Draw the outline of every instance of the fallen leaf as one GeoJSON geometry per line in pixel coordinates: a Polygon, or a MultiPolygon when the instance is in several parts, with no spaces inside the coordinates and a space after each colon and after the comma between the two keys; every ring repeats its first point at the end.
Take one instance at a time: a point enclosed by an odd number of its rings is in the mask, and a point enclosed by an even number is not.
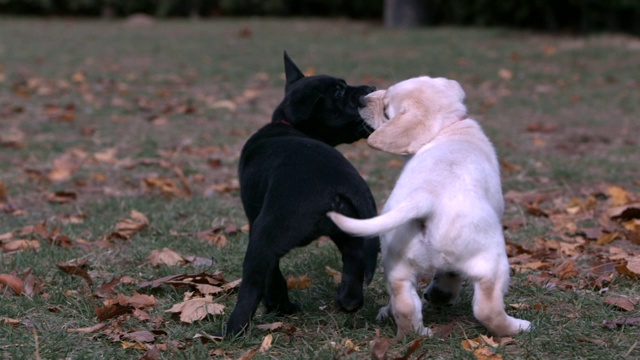
{"type": "Polygon", "coordinates": [[[210,245],[215,245],[218,249],[226,245],[227,245],[228,241],[227,237],[222,233],[222,229],[216,228],[198,232],[197,235],[198,240],[202,241],[206,241],[210,245]]]}
{"type": "Polygon", "coordinates": [[[0,182],[0,205],[4,204],[7,200],[7,191],[5,186],[1,179],[0,182]]]}
{"type": "Polygon", "coordinates": [[[206,344],[210,342],[216,342],[224,340],[224,337],[220,336],[214,336],[203,332],[202,334],[198,333],[196,333],[193,337],[193,339],[200,339],[203,344],[206,344]]]}
{"type": "Polygon", "coordinates": [[[151,342],[155,341],[155,335],[148,331],[136,331],[132,332],[126,333],[122,336],[131,340],[142,342],[151,342]]]}
{"type": "Polygon", "coordinates": [[[139,360],[160,360],[161,358],[160,353],[160,349],[156,344],[155,346],[151,346],[139,360]]]}
{"type": "Polygon", "coordinates": [[[571,259],[567,259],[554,270],[557,277],[563,280],[578,277],[579,275],[578,269],[576,267],[575,262],[571,259]]]}
{"type": "Polygon", "coordinates": [[[411,356],[419,347],[421,343],[425,338],[425,336],[413,340],[410,344],[409,347],[403,356],[397,358],[394,360],[401,360],[416,359],[420,359],[423,357],[426,352],[415,357],[411,357],[411,356]]]}
{"type": "Polygon", "coordinates": [[[33,239],[29,240],[25,239],[19,239],[17,240],[12,240],[3,244],[2,245],[2,251],[7,253],[28,250],[40,250],[40,241],[33,239]]]}
{"type": "Polygon", "coordinates": [[[263,339],[258,351],[261,353],[267,352],[271,347],[272,346],[273,336],[272,334],[267,334],[263,339]]]}
{"type": "Polygon", "coordinates": [[[165,265],[170,266],[182,265],[186,263],[186,261],[183,256],[174,251],[166,247],[161,250],[152,250],[149,259],[149,263],[153,266],[165,265]]]}
{"type": "Polygon", "coordinates": [[[88,265],[86,260],[79,260],[75,259],[62,263],[55,263],[56,266],[62,271],[71,275],[78,276],[82,278],[87,282],[89,286],[93,286],[93,281],[91,277],[86,270],[88,265]]]}
{"type": "Polygon", "coordinates": [[[136,233],[143,230],[148,227],[150,223],[147,217],[143,214],[135,210],[131,210],[129,217],[121,220],[116,224],[115,229],[115,233],[125,239],[129,239],[136,233]]]}
{"type": "Polygon", "coordinates": [[[275,323],[257,325],[256,328],[266,331],[272,331],[277,329],[283,326],[283,322],[273,322],[275,323]]]}
{"type": "Polygon", "coordinates": [[[609,186],[607,191],[610,196],[609,200],[612,206],[620,206],[625,205],[630,202],[630,199],[628,191],[621,187],[617,186],[609,186]]]}
{"type": "Polygon", "coordinates": [[[640,277],[640,255],[636,256],[627,258],[624,264],[619,265],[615,267],[616,271],[617,271],[621,274],[636,278],[640,277]]]}
{"type": "Polygon", "coordinates": [[[371,350],[371,358],[375,360],[387,360],[387,353],[390,346],[398,342],[398,338],[377,338],[371,341],[369,345],[371,350]]]}
{"type": "Polygon", "coordinates": [[[309,287],[313,284],[312,283],[307,274],[305,274],[298,277],[289,276],[286,280],[288,289],[304,289],[309,287]]]}
{"type": "Polygon", "coordinates": [[[105,322],[106,323],[101,323],[91,326],[81,328],[67,329],[67,332],[89,333],[93,333],[101,330],[110,324],[105,322]]]}
{"type": "Polygon", "coordinates": [[[8,274],[0,274],[0,285],[4,285],[9,287],[16,295],[21,295],[23,288],[24,284],[23,280],[19,278],[16,276],[8,274]]]}
{"type": "Polygon", "coordinates": [[[342,281],[342,273],[328,266],[326,266],[325,269],[327,274],[333,277],[333,280],[335,284],[340,284],[342,281]]]}
{"type": "Polygon", "coordinates": [[[95,291],[94,296],[99,298],[103,298],[109,295],[115,295],[114,287],[121,283],[129,283],[134,282],[132,278],[121,276],[119,276],[106,283],[102,285],[95,291]]]}
{"type": "Polygon", "coordinates": [[[604,320],[601,325],[604,327],[610,328],[611,329],[615,329],[620,326],[639,326],[640,324],[640,317],[625,317],[627,318],[622,318],[611,320],[604,320]]]}
{"type": "Polygon", "coordinates": [[[204,297],[189,298],[181,303],[176,304],[166,312],[180,313],[180,319],[182,322],[191,323],[205,318],[208,314],[215,315],[219,315],[224,313],[224,305],[218,304],[213,302],[213,299],[209,294],[204,297]]]}
{"type": "Polygon", "coordinates": [[[17,319],[9,318],[3,316],[1,319],[1,323],[4,325],[11,325],[16,326],[20,324],[21,322],[21,321],[17,319]]]}
{"type": "Polygon", "coordinates": [[[633,311],[635,307],[635,304],[629,298],[621,296],[608,296],[604,299],[604,303],[626,311],[633,311]]]}
{"type": "Polygon", "coordinates": [[[617,232],[613,232],[609,233],[604,233],[597,239],[596,244],[601,245],[607,244],[611,242],[620,237],[620,234],[617,232]]]}
{"type": "Polygon", "coordinates": [[[106,299],[101,307],[95,305],[94,309],[96,313],[99,320],[102,321],[116,317],[123,314],[130,313],[135,309],[129,305],[121,304],[113,299],[106,299]]]}

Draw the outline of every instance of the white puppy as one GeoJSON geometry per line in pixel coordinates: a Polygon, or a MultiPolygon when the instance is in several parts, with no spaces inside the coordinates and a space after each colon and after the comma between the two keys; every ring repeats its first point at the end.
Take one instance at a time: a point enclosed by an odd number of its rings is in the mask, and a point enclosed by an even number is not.
{"type": "Polygon", "coordinates": [[[363,118],[376,130],[368,139],[369,145],[380,150],[410,156],[381,214],[374,218],[362,220],[349,218],[334,212],[328,214],[339,227],[347,232],[361,236],[380,234],[382,255],[387,285],[390,296],[390,304],[381,310],[379,317],[385,317],[390,308],[398,327],[397,336],[401,337],[412,331],[423,335],[432,333],[423,325],[421,301],[416,288],[419,276],[436,273],[424,296],[433,304],[453,303],[457,300],[463,276],[474,283],[473,309],[475,317],[495,335],[511,335],[530,329],[530,322],[514,318],[505,313],[503,299],[509,283],[509,267],[502,230],[501,219],[504,207],[497,157],[492,145],[476,121],[467,117],[464,102],[465,93],[456,81],[441,78],[419,77],[400,82],[386,90],[380,90],[366,96],[366,107],[360,111],[363,118]]]}

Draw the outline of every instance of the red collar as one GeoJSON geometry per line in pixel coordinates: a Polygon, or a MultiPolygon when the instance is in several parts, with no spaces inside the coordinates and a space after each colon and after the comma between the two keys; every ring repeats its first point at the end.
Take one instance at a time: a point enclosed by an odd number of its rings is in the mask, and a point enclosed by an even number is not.
{"type": "Polygon", "coordinates": [[[275,123],[285,124],[286,125],[292,126],[294,125],[290,122],[284,119],[280,119],[280,120],[275,121],[275,123]]]}

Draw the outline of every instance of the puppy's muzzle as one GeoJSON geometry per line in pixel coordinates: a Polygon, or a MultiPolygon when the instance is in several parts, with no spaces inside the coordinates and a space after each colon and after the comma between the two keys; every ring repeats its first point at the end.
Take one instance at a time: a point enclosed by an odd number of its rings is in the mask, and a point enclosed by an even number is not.
{"type": "Polygon", "coordinates": [[[360,96],[358,100],[359,107],[366,107],[367,104],[365,99],[366,95],[367,95],[377,90],[375,86],[369,86],[363,91],[365,92],[364,95],[360,96]]]}

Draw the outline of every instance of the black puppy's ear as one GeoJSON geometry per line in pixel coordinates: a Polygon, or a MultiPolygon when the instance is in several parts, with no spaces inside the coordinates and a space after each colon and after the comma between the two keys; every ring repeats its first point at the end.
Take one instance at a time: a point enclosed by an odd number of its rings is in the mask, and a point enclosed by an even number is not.
{"type": "Polygon", "coordinates": [[[293,61],[288,55],[286,51],[284,53],[284,63],[286,79],[286,87],[301,79],[305,77],[304,73],[299,69],[293,61]]]}

